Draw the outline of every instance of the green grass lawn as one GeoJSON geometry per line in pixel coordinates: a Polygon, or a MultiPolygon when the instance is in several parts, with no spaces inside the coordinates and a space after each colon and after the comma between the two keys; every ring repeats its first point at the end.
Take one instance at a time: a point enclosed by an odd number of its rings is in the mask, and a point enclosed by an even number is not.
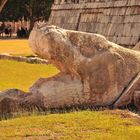
{"type": "Polygon", "coordinates": [[[53,114],[41,116],[35,116],[23,117],[9,120],[3,121],[0,122],[0,136],[1,140],[6,140],[14,138],[16,140],[20,140],[25,137],[25,140],[31,139],[36,140],[139,140],[140,138],[140,121],[129,116],[122,114],[124,115],[113,114],[115,113],[110,113],[110,111],[101,111],[97,112],[93,111],[80,111],[82,112],[77,112],[62,114],[53,114]]]}
{"type": "MultiPolygon", "coordinates": [[[[59,72],[56,68],[51,65],[46,65],[32,64],[28,64],[23,62],[19,62],[4,60],[0,60],[0,91],[3,90],[11,88],[17,88],[26,91],[28,91],[28,88],[38,79],[42,77],[44,77],[43,78],[52,76],[58,73],[59,72]]],[[[19,55],[24,56],[33,55],[33,54],[28,44],[28,40],[0,40],[0,53],[8,53],[16,56],[19,55]]]]}
{"type": "Polygon", "coordinates": [[[0,53],[7,53],[13,55],[20,55],[24,56],[33,55],[33,53],[28,44],[28,40],[0,40],[0,53]]]}
{"type": "Polygon", "coordinates": [[[54,66],[50,65],[34,64],[30,64],[22,62],[18,62],[6,60],[0,60],[0,91],[11,88],[17,88],[26,91],[28,91],[28,89],[37,79],[42,78],[49,77],[54,75],[58,73],[59,72],[54,66]]]}
{"type": "MultiPolygon", "coordinates": [[[[28,91],[28,88],[38,79],[42,77],[44,77],[43,78],[52,76],[58,73],[59,72],[56,68],[51,65],[28,64],[23,62],[19,62],[4,60],[0,60],[0,91],[5,90],[11,88],[17,88],[26,91],[28,91]]],[[[28,44],[28,40],[0,40],[0,53],[8,53],[16,56],[19,55],[24,56],[33,55],[33,54],[28,44]]]]}

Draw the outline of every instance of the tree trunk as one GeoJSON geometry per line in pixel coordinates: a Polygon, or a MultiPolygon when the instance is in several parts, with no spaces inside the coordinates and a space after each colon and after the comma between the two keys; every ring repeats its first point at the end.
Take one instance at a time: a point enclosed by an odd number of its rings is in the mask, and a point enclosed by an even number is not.
{"type": "Polygon", "coordinates": [[[3,8],[7,2],[9,0],[1,0],[0,3],[0,14],[3,8]]]}
{"type": "Polygon", "coordinates": [[[30,30],[32,30],[34,26],[35,22],[35,20],[33,18],[30,22],[30,30]]]}

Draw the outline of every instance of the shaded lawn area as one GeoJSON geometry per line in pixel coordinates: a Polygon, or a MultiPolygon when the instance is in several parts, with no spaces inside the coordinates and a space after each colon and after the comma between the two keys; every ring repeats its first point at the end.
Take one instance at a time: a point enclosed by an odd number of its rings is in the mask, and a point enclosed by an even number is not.
{"type": "Polygon", "coordinates": [[[16,39],[12,40],[8,40],[8,39],[6,40],[0,40],[0,53],[6,53],[14,55],[19,55],[24,56],[33,55],[33,53],[31,49],[30,49],[28,44],[28,40],[14,40],[16,39]]]}
{"type": "Polygon", "coordinates": [[[17,88],[26,91],[28,91],[28,89],[37,79],[42,78],[49,77],[54,75],[58,73],[59,72],[54,66],[50,65],[34,64],[30,64],[22,62],[18,62],[6,60],[0,60],[0,91],[5,90],[11,88],[17,88]]]}
{"type": "Polygon", "coordinates": [[[124,117],[121,115],[110,113],[110,111],[80,111],[78,112],[69,113],[63,114],[53,114],[41,116],[31,116],[18,118],[9,120],[3,121],[0,122],[0,135],[1,139],[5,139],[5,140],[14,138],[16,140],[20,140],[25,137],[25,140],[31,139],[36,140],[40,139],[41,140],[139,140],[140,138],[140,122],[136,119],[130,117],[130,118],[126,116],[124,117]]]}

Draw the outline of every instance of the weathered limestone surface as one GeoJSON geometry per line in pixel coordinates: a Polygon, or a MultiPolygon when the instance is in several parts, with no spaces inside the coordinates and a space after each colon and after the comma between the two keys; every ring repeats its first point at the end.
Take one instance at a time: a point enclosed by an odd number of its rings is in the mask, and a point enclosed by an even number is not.
{"type": "Polygon", "coordinates": [[[39,57],[33,57],[35,56],[31,57],[33,56],[29,57],[18,56],[14,56],[7,54],[0,54],[0,59],[5,60],[12,60],[20,62],[24,62],[34,64],[48,64],[48,61],[43,59],[37,58],[39,57]]]}
{"type": "Polygon", "coordinates": [[[51,17],[50,15],[49,23],[63,28],[68,29],[83,31],[89,32],[96,33],[103,35],[109,40],[125,47],[130,47],[130,48],[134,47],[139,40],[140,38],[140,0],[87,0],[79,0],[79,2],[75,0],[75,2],[74,2],[70,0],[66,2],[64,2],[60,0],[56,0],[52,8],[51,17]]]}
{"type": "Polygon", "coordinates": [[[39,111],[43,111],[44,109],[43,101],[42,100],[42,96],[40,95],[32,95],[32,93],[27,93],[17,89],[11,89],[1,92],[0,93],[0,116],[3,115],[8,114],[12,114],[16,112],[23,113],[21,112],[31,111],[35,111],[35,110],[39,111]]]}
{"type": "Polygon", "coordinates": [[[94,107],[98,106],[113,107],[121,107],[126,106],[132,103],[140,110],[140,52],[138,51],[127,49],[111,42],[101,35],[62,29],[55,26],[48,26],[45,24],[41,25],[36,25],[31,33],[29,40],[31,47],[36,54],[48,60],[53,64],[60,70],[59,74],[53,77],[47,78],[42,78],[35,82],[31,88],[29,94],[16,89],[0,92],[0,114],[15,112],[26,111],[31,111],[35,109],[43,111],[49,109],[56,109],[74,107],[94,107]]]}
{"type": "Polygon", "coordinates": [[[0,115],[2,114],[6,114],[8,113],[21,111],[21,107],[20,104],[24,98],[25,98],[27,94],[25,94],[25,92],[15,89],[11,89],[9,90],[5,90],[7,91],[0,92],[0,115]]]}
{"type": "MultiPolygon", "coordinates": [[[[134,98],[134,92],[136,87],[132,88],[135,85],[128,85],[134,80],[138,83],[140,79],[136,77],[140,71],[140,53],[137,51],[130,50],[122,47],[106,40],[106,38],[100,35],[82,32],[71,31],[62,29],[54,26],[38,25],[33,30],[30,36],[30,45],[35,53],[39,55],[48,60],[58,68],[61,72],[60,74],[52,78],[42,79],[39,80],[31,87],[30,92],[35,95],[39,94],[44,96],[44,103],[45,107],[52,108],[57,108],[66,106],[81,105],[106,106],[114,104],[119,98],[123,93],[126,87],[130,86],[129,95],[123,99],[123,105],[129,104],[134,98]]],[[[121,106],[122,102],[116,105],[121,106]]]]}
{"type": "Polygon", "coordinates": [[[136,50],[140,51],[140,43],[139,41],[133,49],[136,50]]]}

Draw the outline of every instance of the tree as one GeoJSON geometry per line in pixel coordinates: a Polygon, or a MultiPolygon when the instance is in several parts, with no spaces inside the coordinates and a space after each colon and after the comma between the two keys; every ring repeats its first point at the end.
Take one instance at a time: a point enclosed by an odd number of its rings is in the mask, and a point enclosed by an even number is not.
{"type": "Polygon", "coordinates": [[[0,21],[17,21],[23,17],[26,19],[29,19],[31,22],[31,26],[33,26],[34,22],[40,20],[48,20],[50,14],[51,8],[53,1],[54,0],[9,0],[5,6],[5,7],[2,11],[0,15],[0,21]]]}
{"type": "Polygon", "coordinates": [[[42,20],[48,20],[50,14],[52,2],[54,1],[51,0],[26,0],[25,5],[27,12],[27,13],[30,15],[25,17],[28,17],[31,21],[31,26],[33,26],[35,21],[42,20]]]}
{"type": "Polygon", "coordinates": [[[9,0],[0,0],[0,13],[7,2],[9,0]]]}

